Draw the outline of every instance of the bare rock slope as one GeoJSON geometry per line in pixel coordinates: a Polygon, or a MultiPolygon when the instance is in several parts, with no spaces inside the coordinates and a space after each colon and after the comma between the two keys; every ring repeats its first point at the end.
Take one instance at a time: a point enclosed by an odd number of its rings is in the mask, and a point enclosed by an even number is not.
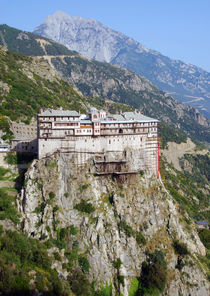
{"type": "Polygon", "coordinates": [[[117,295],[121,292],[125,296],[129,295],[133,280],[138,279],[141,273],[142,263],[147,258],[148,254],[159,250],[164,254],[167,265],[167,281],[164,291],[164,295],[181,295],[205,296],[209,295],[208,286],[205,273],[198,263],[198,255],[205,256],[205,249],[197,235],[193,224],[187,225],[179,212],[179,208],[172,200],[158,180],[150,177],[137,175],[133,177],[128,176],[123,180],[109,176],[94,176],[93,171],[94,164],[91,160],[86,167],[78,168],[74,159],[74,155],[68,154],[57,154],[52,157],[34,161],[26,175],[26,184],[19,202],[19,208],[23,215],[23,221],[24,229],[28,234],[41,239],[61,240],[61,232],[64,243],[59,252],[62,258],[60,262],[55,262],[55,266],[64,277],[78,269],[78,264],[84,268],[80,261],[88,261],[90,267],[86,273],[90,281],[95,281],[98,288],[102,285],[112,285],[112,295],[117,295]],[[188,255],[178,255],[174,248],[174,241],[184,244],[189,251],[188,255]],[[67,254],[74,254],[73,258],[67,254]]]}

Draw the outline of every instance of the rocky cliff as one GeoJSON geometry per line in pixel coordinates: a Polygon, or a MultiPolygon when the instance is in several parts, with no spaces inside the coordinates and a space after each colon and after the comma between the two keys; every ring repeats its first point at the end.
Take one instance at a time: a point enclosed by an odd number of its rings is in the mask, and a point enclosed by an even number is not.
{"type": "MultiPolygon", "coordinates": [[[[94,164],[91,160],[83,167],[78,167],[75,162],[74,155],[68,154],[57,154],[52,157],[34,161],[25,176],[25,186],[18,202],[19,209],[22,213],[22,227],[28,235],[48,242],[51,247],[48,252],[57,252],[57,259],[53,264],[63,278],[73,279],[79,268],[88,277],[89,281],[95,283],[95,289],[108,289],[110,294],[96,294],[100,295],[136,295],[145,265],[149,258],[153,258],[151,254],[162,254],[167,266],[167,279],[163,287],[164,295],[187,295],[200,296],[209,295],[205,272],[199,262],[198,258],[205,255],[205,250],[195,230],[194,224],[189,225],[185,221],[178,206],[174,202],[159,180],[150,176],[141,174],[119,178],[112,176],[96,176],[92,173],[94,169],[94,164]]],[[[163,288],[157,288],[159,292],[163,288]]]]}

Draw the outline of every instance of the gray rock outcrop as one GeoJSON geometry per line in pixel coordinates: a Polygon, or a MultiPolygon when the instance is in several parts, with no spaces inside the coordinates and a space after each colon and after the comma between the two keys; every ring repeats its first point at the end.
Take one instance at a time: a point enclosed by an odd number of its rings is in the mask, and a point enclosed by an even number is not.
{"type": "MultiPolygon", "coordinates": [[[[24,229],[29,235],[44,239],[52,238],[56,239],[59,230],[73,228],[78,230],[67,237],[67,247],[70,251],[77,240],[78,255],[86,256],[90,265],[90,271],[88,275],[90,281],[96,281],[96,288],[113,282],[113,295],[117,294],[116,276],[118,271],[125,284],[118,283],[120,291],[124,296],[128,296],[132,278],[139,278],[142,263],[146,257],[146,250],[152,252],[156,249],[162,250],[165,255],[168,267],[167,269],[168,279],[164,295],[205,296],[209,295],[208,284],[205,277],[205,273],[197,263],[197,255],[204,256],[205,250],[193,226],[186,225],[179,213],[179,207],[175,204],[157,179],[145,175],[127,176],[124,180],[110,176],[94,176],[90,169],[95,165],[91,161],[84,167],[77,167],[74,162],[74,155],[66,154],[58,154],[53,157],[34,161],[26,175],[26,184],[19,201],[19,209],[22,213],[24,229]],[[174,250],[172,242],[176,239],[185,244],[191,254],[182,259],[183,269],[177,268],[179,257],[174,250]],[[140,231],[146,240],[143,244],[137,242],[136,236],[140,231]],[[82,199],[93,210],[89,211],[80,208],[82,199]],[[120,259],[122,263],[117,271],[113,263],[120,259]]],[[[66,278],[67,272],[60,263],[52,265],[66,278]]],[[[68,261],[65,257],[63,249],[61,253],[64,263],[68,261]]]]}

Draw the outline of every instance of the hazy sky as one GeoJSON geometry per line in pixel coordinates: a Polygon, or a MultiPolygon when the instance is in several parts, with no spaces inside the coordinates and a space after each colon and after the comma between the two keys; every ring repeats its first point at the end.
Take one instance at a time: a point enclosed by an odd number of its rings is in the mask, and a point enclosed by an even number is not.
{"type": "Polygon", "coordinates": [[[80,16],[84,18],[93,18],[108,26],[129,36],[140,42],[149,48],[156,50],[172,58],[181,60],[198,66],[210,72],[210,0],[57,0],[0,0],[0,24],[5,24],[27,31],[32,31],[36,26],[40,25],[47,16],[54,13],[57,10],[61,10],[72,16],[80,16]]]}

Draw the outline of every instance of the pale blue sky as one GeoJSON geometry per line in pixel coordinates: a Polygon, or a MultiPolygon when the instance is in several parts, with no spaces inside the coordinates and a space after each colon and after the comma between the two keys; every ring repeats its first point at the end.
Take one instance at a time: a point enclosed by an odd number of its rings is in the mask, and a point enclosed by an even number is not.
{"type": "Polygon", "coordinates": [[[0,24],[4,23],[22,30],[31,31],[37,26],[42,23],[46,16],[52,14],[57,10],[61,10],[72,16],[80,16],[84,18],[93,18],[108,26],[129,36],[140,42],[149,48],[156,50],[172,58],[181,60],[198,66],[210,72],[210,0],[61,0],[57,1],[51,0],[0,0],[0,24]]]}

